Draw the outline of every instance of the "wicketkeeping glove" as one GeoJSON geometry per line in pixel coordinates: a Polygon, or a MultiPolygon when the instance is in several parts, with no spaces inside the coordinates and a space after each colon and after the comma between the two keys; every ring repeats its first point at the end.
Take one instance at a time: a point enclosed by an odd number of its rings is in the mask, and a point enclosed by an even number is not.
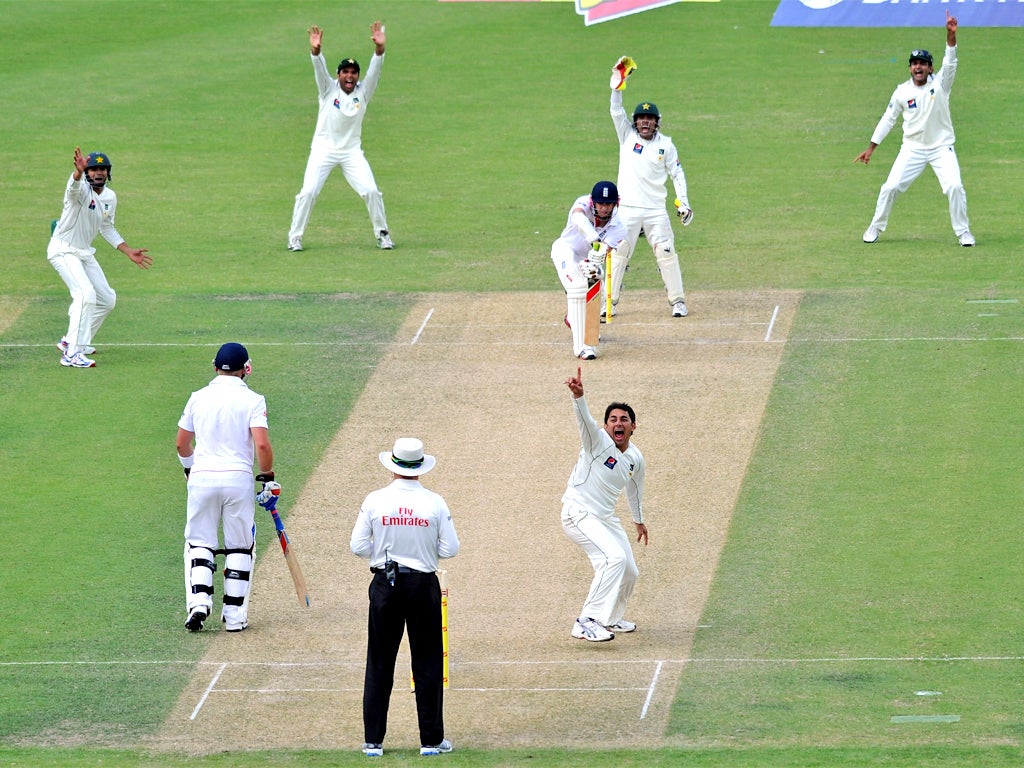
{"type": "Polygon", "coordinates": [[[628,78],[637,68],[635,61],[631,58],[627,56],[622,56],[613,67],[610,83],[611,90],[624,90],[626,87],[626,82],[628,78]]]}
{"type": "Polygon", "coordinates": [[[275,511],[281,490],[280,484],[272,481],[264,483],[263,488],[256,498],[257,503],[266,510],[271,511],[275,511]]]}
{"type": "Polygon", "coordinates": [[[692,222],[694,214],[693,210],[683,205],[677,198],[676,202],[677,214],[682,222],[683,226],[687,226],[692,222]]]}

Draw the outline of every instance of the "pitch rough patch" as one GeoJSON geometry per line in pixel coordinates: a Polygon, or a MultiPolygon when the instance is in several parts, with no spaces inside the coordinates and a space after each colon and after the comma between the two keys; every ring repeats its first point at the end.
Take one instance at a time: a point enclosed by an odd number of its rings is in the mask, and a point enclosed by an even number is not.
{"type": "MultiPolygon", "coordinates": [[[[572,357],[562,297],[554,291],[527,294],[429,295],[420,298],[304,490],[286,487],[281,506],[309,585],[313,608],[298,606],[283,558],[273,545],[256,565],[249,631],[217,636],[153,746],[196,753],[265,748],[356,749],[362,743],[361,700],[369,571],[347,548],[352,525],[364,494],[390,481],[375,457],[399,436],[420,436],[439,462],[425,483],[448,498],[462,542],[462,554],[446,563],[450,577],[449,623],[451,683],[445,703],[447,734],[457,746],[659,746],[682,663],[687,659],[798,301],[798,292],[696,292],[689,294],[690,318],[673,319],[660,291],[627,293],[613,323],[604,327],[599,360],[581,363],[572,357]],[[560,497],[579,448],[565,380],[581,364],[588,403],[599,420],[608,401],[624,399],[635,407],[638,426],[634,439],[648,460],[646,507],[651,545],[636,552],[641,574],[629,615],[640,630],[600,645],[574,640],[568,635],[593,573],[584,555],[566,539],[559,525],[560,497]]],[[[417,748],[413,695],[408,694],[408,654],[402,647],[386,749],[417,748]]]]}

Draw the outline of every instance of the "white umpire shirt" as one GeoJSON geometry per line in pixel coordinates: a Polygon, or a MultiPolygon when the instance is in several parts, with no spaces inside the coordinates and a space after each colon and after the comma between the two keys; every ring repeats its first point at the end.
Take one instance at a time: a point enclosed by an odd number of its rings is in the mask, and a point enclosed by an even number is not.
{"type": "Polygon", "coordinates": [[[645,463],[641,453],[632,442],[624,453],[619,451],[610,435],[594,420],[587,407],[584,397],[573,398],[573,406],[581,438],[582,445],[578,460],[569,479],[562,502],[588,511],[601,520],[610,520],[614,515],[616,503],[624,488],[634,523],[643,523],[642,503],[645,469],[645,463]]]}
{"type": "Polygon", "coordinates": [[[923,86],[917,87],[911,78],[897,86],[884,113],[872,135],[871,142],[879,145],[895,125],[899,116],[903,115],[903,144],[909,148],[925,150],[951,145],[956,141],[949,106],[949,98],[957,67],[956,47],[947,46],[939,70],[933,74],[923,86]]]}
{"type": "Polygon", "coordinates": [[[388,558],[399,564],[420,572],[433,573],[438,569],[439,559],[453,557],[458,553],[460,545],[447,504],[440,495],[427,489],[415,478],[396,478],[391,484],[367,495],[360,509],[352,534],[350,544],[352,552],[360,557],[369,558],[371,568],[382,568],[388,558]]]}
{"type": "Polygon", "coordinates": [[[203,472],[246,471],[251,473],[254,462],[254,447],[250,428],[268,427],[266,402],[263,396],[249,389],[248,385],[239,377],[218,375],[203,389],[193,392],[186,404],[177,426],[195,434],[194,464],[191,469],[192,475],[203,472]]]}
{"type": "Polygon", "coordinates": [[[366,108],[378,85],[382,69],[384,56],[375,53],[372,57],[364,78],[358,82],[351,94],[347,94],[340,86],[336,77],[332,77],[327,68],[326,61],[322,54],[312,57],[320,104],[312,145],[334,150],[356,150],[360,148],[361,138],[361,127],[366,108]]]}
{"type": "Polygon", "coordinates": [[[611,95],[611,106],[610,111],[620,145],[617,185],[619,191],[621,207],[665,209],[667,194],[665,180],[671,177],[676,195],[685,208],[689,208],[686,178],[672,139],[658,130],[650,141],[640,138],[622,104],[622,92],[612,90],[611,95]]]}
{"type": "Polygon", "coordinates": [[[82,178],[76,181],[72,173],[66,187],[61,215],[55,228],[51,240],[64,244],[87,255],[96,254],[92,243],[98,233],[113,247],[117,248],[124,240],[114,227],[117,200],[114,191],[107,187],[97,194],[87,180],[87,176],[84,172],[82,178]]]}

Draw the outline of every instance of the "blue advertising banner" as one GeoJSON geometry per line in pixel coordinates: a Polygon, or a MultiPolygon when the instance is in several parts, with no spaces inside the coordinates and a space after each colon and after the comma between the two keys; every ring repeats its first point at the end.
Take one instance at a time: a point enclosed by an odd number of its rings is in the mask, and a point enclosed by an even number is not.
{"type": "Polygon", "coordinates": [[[770,25],[780,27],[934,27],[943,25],[946,11],[957,18],[961,27],[1024,27],[1024,0],[780,0],[770,25]]]}

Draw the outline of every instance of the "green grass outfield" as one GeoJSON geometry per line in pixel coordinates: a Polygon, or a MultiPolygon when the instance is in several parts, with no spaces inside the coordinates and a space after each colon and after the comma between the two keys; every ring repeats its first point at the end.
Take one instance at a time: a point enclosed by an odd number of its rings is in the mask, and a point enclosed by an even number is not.
{"type": "MultiPolygon", "coordinates": [[[[837,766],[1017,766],[1024,760],[1021,475],[1024,316],[1021,265],[1024,34],[1018,29],[962,29],[953,116],[977,248],[960,249],[950,231],[945,201],[929,171],[897,203],[888,231],[874,247],[859,242],[900,139],[894,132],[865,169],[851,161],[863,149],[912,48],[942,49],[943,5],[930,29],[771,29],[772,0],[679,4],[586,29],[571,3],[75,1],[0,2],[4,254],[0,266],[0,465],[3,469],[6,574],[0,596],[0,764],[19,766],[345,766],[366,762],[352,752],[260,752],[188,758],[132,748],[158,727],[207,642],[180,630],[182,487],[172,445],[176,419],[189,392],[208,381],[211,354],[224,339],[244,340],[256,361],[253,386],[269,398],[282,482],[299,489],[365,383],[414,291],[558,290],[546,255],[573,198],[615,172],[616,147],[607,111],[607,72],[627,52],[640,63],[625,99],[654,99],[684,158],[696,220],[678,239],[688,285],[692,289],[805,289],[705,615],[676,699],[668,736],[679,748],[620,752],[548,750],[480,752],[465,744],[443,760],[450,765],[837,766]],[[365,124],[364,146],[385,197],[397,250],[386,255],[374,248],[365,209],[338,174],[329,179],[298,255],[284,250],[291,209],[305,163],[316,110],[305,28],[324,26],[326,57],[369,59],[368,24],[379,15],[388,26],[388,56],[381,85],[365,124]],[[75,146],[112,155],[121,234],[155,257],[146,273],[96,242],[119,303],[103,329],[101,366],[89,373],[62,369],[52,345],[65,329],[66,291],[44,256],[75,146]]],[[[630,273],[632,287],[660,286],[650,254],[640,253],[630,273]]]]}

